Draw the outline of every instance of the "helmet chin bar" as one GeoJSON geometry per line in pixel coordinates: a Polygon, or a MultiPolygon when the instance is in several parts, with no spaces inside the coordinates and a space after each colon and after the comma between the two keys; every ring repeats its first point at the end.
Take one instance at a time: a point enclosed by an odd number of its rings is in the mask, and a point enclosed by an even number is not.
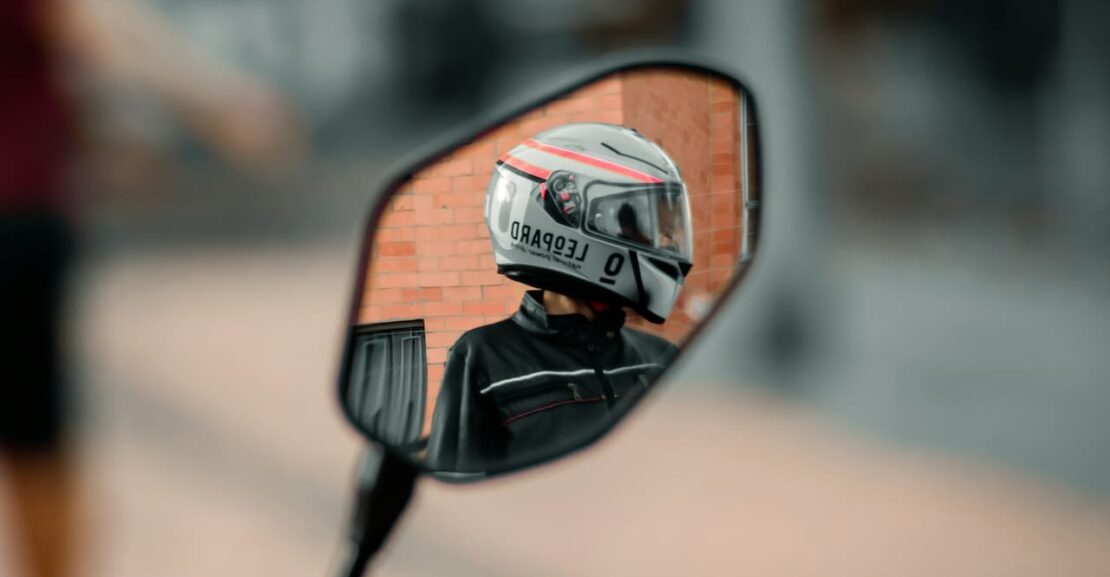
{"type": "Polygon", "coordinates": [[[643,281],[638,252],[631,249],[628,253],[629,260],[634,276],[639,301],[637,310],[648,310],[649,296],[646,292],[643,281]]]}
{"type": "MultiPolygon", "coordinates": [[[[555,273],[549,269],[527,265],[507,264],[498,266],[498,273],[512,280],[542,290],[547,290],[585,301],[601,301],[620,307],[630,307],[646,320],[654,324],[663,324],[667,319],[651,312],[640,304],[588,281],[568,275],[555,273]]],[[[644,303],[649,302],[649,295],[643,294],[644,303]]]]}

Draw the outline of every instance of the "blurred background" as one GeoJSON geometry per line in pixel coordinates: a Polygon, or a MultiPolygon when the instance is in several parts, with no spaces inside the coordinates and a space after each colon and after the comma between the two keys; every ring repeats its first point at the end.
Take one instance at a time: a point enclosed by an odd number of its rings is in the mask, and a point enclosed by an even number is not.
{"type": "MultiPolygon", "coordinates": [[[[348,513],[353,467],[362,444],[342,421],[333,393],[364,215],[390,165],[469,119],[520,98],[590,58],[639,47],[679,47],[707,55],[749,80],[763,141],[765,221],[750,280],[659,395],[597,449],[560,465],[469,488],[425,484],[381,561],[382,575],[741,574],[1110,574],[1110,462],[1103,444],[1109,437],[1110,313],[1110,101],[1110,6],[1096,1],[827,0],[823,2],[442,0],[384,1],[55,0],[34,25],[48,40],[73,126],[64,209],[73,224],[77,258],[69,289],[68,371],[79,402],[74,433],[78,575],[321,574],[328,570],[348,513]]],[[[23,548],[14,522],[0,523],[0,574],[18,574],[23,548]]],[[[17,509],[6,495],[0,506],[9,522],[17,509]]],[[[22,85],[5,77],[2,91],[16,95],[22,85]]]]}

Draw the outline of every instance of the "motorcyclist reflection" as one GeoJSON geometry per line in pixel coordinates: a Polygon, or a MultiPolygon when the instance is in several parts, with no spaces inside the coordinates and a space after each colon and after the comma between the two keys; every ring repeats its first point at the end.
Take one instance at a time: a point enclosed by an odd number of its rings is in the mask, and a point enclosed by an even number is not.
{"type": "MultiPolygon", "coordinates": [[[[486,216],[499,273],[537,289],[525,293],[518,309],[510,318],[465,332],[450,349],[435,407],[425,465],[438,474],[478,475],[556,456],[590,442],[622,416],[674,357],[678,349],[665,339],[625,326],[626,306],[655,324],[666,321],[684,278],[643,272],[640,254],[679,265],[672,268],[689,270],[691,257],[678,242],[666,249],[650,236],[653,231],[674,232],[675,224],[651,222],[661,214],[645,208],[657,206],[655,196],[667,197],[664,203],[687,202],[678,170],[641,172],[642,166],[619,166],[605,186],[589,187],[600,178],[578,174],[573,202],[562,181],[552,185],[552,179],[564,179],[585,164],[613,166],[625,161],[595,143],[619,143],[621,150],[638,150],[641,157],[657,158],[656,166],[675,166],[661,149],[638,133],[615,125],[573,124],[553,129],[510,151],[498,161],[487,195],[486,216]],[[581,262],[561,258],[547,250],[539,231],[583,245],[581,262]],[[517,222],[536,232],[532,239],[508,233],[517,222]],[[569,216],[584,209],[591,222],[586,227],[569,216]],[[629,197],[629,184],[660,183],[651,187],[640,187],[629,197]],[[577,190],[585,191],[585,206],[580,209],[577,190]],[[562,195],[554,203],[546,191],[562,195]],[[634,183],[620,183],[619,178],[631,178],[634,183]]],[[[679,209],[665,218],[687,218],[689,211],[679,209]]]]}
{"type": "Polygon", "coordinates": [[[626,203],[621,205],[617,215],[618,221],[620,228],[620,237],[635,243],[651,246],[651,239],[641,231],[637,218],[636,211],[631,204],[626,203]]]}

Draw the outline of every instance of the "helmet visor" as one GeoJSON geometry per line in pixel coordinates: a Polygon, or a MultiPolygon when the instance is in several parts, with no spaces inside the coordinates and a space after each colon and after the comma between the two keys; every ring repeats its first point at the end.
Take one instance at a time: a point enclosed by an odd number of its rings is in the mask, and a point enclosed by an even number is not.
{"type": "Polygon", "coordinates": [[[673,258],[677,257],[688,261],[692,259],[692,244],[688,205],[684,187],[678,184],[663,184],[632,187],[593,181],[586,189],[588,205],[586,229],[596,234],[653,251],[673,258]]]}

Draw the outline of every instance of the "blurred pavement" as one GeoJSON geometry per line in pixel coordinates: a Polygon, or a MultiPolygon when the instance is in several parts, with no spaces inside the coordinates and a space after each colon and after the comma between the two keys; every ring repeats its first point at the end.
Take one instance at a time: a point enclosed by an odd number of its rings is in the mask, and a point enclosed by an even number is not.
{"type": "MultiPolygon", "coordinates": [[[[381,575],[606,575],[861,574],[1089,575],[1110,573],[1110,509],[1105,502],[1034,480],[1023,474],[918,448],[863,441],[792,402],[725,387],[675,383],[597,449],[554,467],[500,482],[460,488],[426,483],[390,546],[381,575]]],[[[317,242],[294,248],[177,248],[97,254],[87,265],[81,312],[82,375],[88,400],[85,465],[90,512],[87,575],[325,575],[347,514],[350,478],[359,443],[341,420],[331,392],[346,296],[341,279],[350,274],[350,250],[337,243],[317,242]]]]}

